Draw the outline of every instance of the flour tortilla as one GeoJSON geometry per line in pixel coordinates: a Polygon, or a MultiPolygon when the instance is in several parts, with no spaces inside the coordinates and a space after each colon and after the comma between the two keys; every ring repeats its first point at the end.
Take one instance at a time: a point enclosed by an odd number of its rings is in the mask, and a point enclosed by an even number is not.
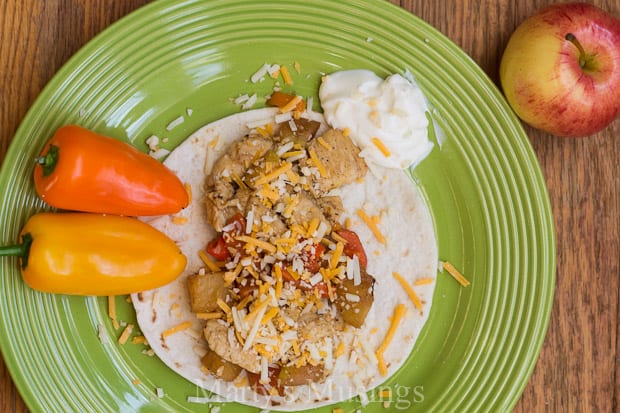
{"type": "MultiPolygon", "coordinates": [[[[411,284],[422,277],[435,279],[438,259],[435,239],[430,214],[410,178],[402,170],[380,169],[367,174],[363,181],[334,190],[342,198],[345,209],[342,219],[350,218],[353,230],[359,235],[368,256],[367,271],[376,278],[374,294],[375,300],[362,328],[347,328],[343,338],[348,348],[335,362],[333,372],[324,383],[292,387],[286,398],[261,396],[249,388],[220,380],[202,370],[200,360],[207,346],[202,335],[202,323],[190,310],[187,277],[205,266],[197,254],[216,234],[206,221],[204,182],[213,164],[227,149],[231,142],[249,133],[247,124],[274,117],[276,110],[268,108],[239,113],[209,124],[197,131],[172,152],[164,163],[192,187],[192,204],[174,217],[186,217],[186,224],[175,224],[172,216],[160,216],[148,222],[176,241],[188,259],[186,271],[175,281],[158,289],[132,295],[140,328],[157,356],[173,370],[191,382],[220,396],[224,399],[275,411],[298,411],[339,402],[365,393],[383,382],[400,368],[408,357],[430,312],[435,282],[413,287],[423,303],[422,311],[417,310],[404,290],[392,274],[397,271],[411,284]],[[384,355],[389,374],[384,377],[380,374],[375,353],[386,335],[395,306],[403,302],[408,309],[384,355]],[[380,229],[388,241],[383,246],[355,213],[360,207],[369,215],[381,215],[380,229]],[[162,339],[162,332],[188,321],[192,327],[162,339]]],[[[322,116],[316,113],[316,118],[322,121],[322,116]]]]}

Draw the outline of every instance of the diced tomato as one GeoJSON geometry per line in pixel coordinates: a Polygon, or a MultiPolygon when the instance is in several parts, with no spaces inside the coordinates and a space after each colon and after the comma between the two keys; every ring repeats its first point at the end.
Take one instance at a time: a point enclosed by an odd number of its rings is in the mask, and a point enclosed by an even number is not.
{"type": "Polygon", "coordinates": [[[367,257],[362,244],[358,236],[355,232],[345,229],[340,229],[335,232],[348,242],[344,246],[344,254],[351,258],[356,255],[358,258],[361,267],[365,268],[367,265],[367,257]]]}
{"type": "Polygon", "coordinates": [[[303,249],[302,255],[302,260],[304,261],[305,267],[308,271],[312,273],[316,273],[320,268],[320,259],[325,251],[325,247],[319,243],[312,246],[314,247],[309,247],[303,249]]]}
{"type": "Polygon", "coordinates": [[[270,389],[274,387],[280,396],[284,395],[283,388],[279,385],[279,381],[278,379],[281,368],[279,367],[268,367],[268,373],[269,383],[267,384],[260,383],[260,374],[247,371],[247,375],[250,386],[256,393],[263,395],[270,395],[270,389]]]}
{"type": "Polygon", "coordinates": [[[226,260],[231,257],[225,241],[223,237],[219,236],[208,243],[206,247],[206,252],[210,255],[217,260],[222,261],[226,260]]]}

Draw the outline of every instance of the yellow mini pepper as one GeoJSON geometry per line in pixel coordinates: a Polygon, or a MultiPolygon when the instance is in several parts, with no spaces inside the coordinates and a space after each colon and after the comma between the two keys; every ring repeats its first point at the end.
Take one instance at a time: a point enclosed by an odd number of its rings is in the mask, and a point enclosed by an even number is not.
{"type": "Polygon", "coordinates": [[[163,233],[145,223],[130,217],[81,213],[39,213],[29,219],[20,234],[21,245],[0,247],[0,255],[20,256],[23,280],[32,288],[44,292],[77,295],[122,295],[157,288],[174,280],[185,268],[186,258],[175,243],[163,233]]]}

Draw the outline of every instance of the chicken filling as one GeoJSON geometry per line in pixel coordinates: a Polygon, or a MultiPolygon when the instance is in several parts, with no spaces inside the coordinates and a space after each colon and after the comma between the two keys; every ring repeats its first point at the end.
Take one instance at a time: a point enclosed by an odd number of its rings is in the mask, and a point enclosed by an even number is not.
{"type": "Polygon", "coordinates": [[[342,204],[341,198],[329,194],[331,190],[364,177],[368,167],[359,156],[359,149],[341,131],[332,129],[316,137],[319,123],[299,118],[291,124],[285,122],[275,136],[266,133],[249,135],[238,141],[215,163],[212,172],[206,179],[206,200],[207,218],[219,235],[205,247],[211,261],[210,268],[188,278],[192,311],[205,321],[204,336],[209,348],[202,360],[203,367],[210,373],[224,380],[233,381],[243,373],[247,375],[249,385],[258,393],[266,395],[284,395],[287,387],[323,381],[330,374],[336,358],[344,351],[340,336],[346,325],[356,328],[361,327],[373,302],[374,278],[366,272],[367,256],[357,235],[340,224],[342,204]]]}

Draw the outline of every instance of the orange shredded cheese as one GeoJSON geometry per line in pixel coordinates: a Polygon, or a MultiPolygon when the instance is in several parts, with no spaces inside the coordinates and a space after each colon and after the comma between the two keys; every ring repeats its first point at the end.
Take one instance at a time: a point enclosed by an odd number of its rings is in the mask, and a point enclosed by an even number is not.
{"type": "MultiPolygon", "coordinates": [[[[262,249],[266,251],[274,254],[277,250],[275,246],[268,242],[251,237],[251,236],[242,235],[235,238],[238,240],[244,242],[248,245],[251,245],[262,249]]],[[[244,267],[250,271],[249,267],[244,267]]]]}
{"type": "Polygon", "coordinates": [[[336,247],[330,260],[330,267],[331,269],[335,269],[338,264],[339,260],[342,255],[344,248],[344,244],[341,242],[337,242],[336,247]]]}
{"type": "Polygon", "coordinates": [[[443,268],[458,282],[464,287],[466,287],[471,284],[470,283],[452,264],[448,262],[444,262],[443,264],[443,268]]]}
{"type": "Polygon", "coordinates": [[[393,316],[391,320],[390,326],[386,335],[383,341],[380,345],[375,352],[378,362],[380,372],[382,376],[387,376],[387,367],[385,362],[383,358],[383,354],[389,345],[392,340],[400,322],[404,315],[406,311],[406,306],[400,302],[395,308],[393,316]]]}
{"type": "Polygon", "coordinates": [[[302,96],[297,95],[293,98],[286,104],[280,108],[280,113],[285,113],[290,111],[294,109],[302,100],[302,96]]]}
{"type": "Polygon", "coordinates": [[[141,380],[137,378],[133,380],[132,379],[132,384],[137,385],[141,384],[141,380]]]}
{"type": "Polygon", "coordinates": [[[126,343],[130,336],[133,330],[134,326],[133,324],[128,324],[123,331],[121,335],[118,340],[119,344],[123,345],[126,343]]]}
{"type": "Polygon", "coordinates": [[[344,413],[343,409],[341,408],[334,408],[332,411],[332,413],[344,413]]]}
{"type": "Polygon", "coordinates": [[[272,307],[266,312],[261,321],[261,325],[267,324],[270,320],[274,318],[279,312],[279,307],[272,307]]]}
{"type": "Polygon", "coordinates": [[[189,204],[191,204],[193,196],[192,188],[190,184],[188,183],[184,183],[184,187],[186,192],[188,196],[188,200],[189,204]]]}
{"type": "Polygon", "coordinates": [[[311,158],[319,172],[322,177],[326,177],[327,175],[327,171],[324,166],[318,158],[315,151],[313,149],[309,149],[308,151],[311,158]]]}
{"type": "Polygon", "coordinates": [[[382,398],[390,398],[392,395],[392,393],[390,389],[383,389],[379,392],[379,396],[382,398]]]}
{"type": "Polygon", "coordinates": [[[189,218],[180,216],[176,216],[172,218],[172,223],[176,225],[182,225],[187,223],[189,218]]]}
{"type": "Polygon", "coordinates": [[[220,268],[215,261],[212,260],[205,251],[201,250],[198,254],[201,259],[205,264],[211,271],[216,272],[220,271],[220,268]]]}
{"type": "Polygon", "coordinates": [[[255,184],[257,186],[270,182],[275,179],[279,177],[280,175],[285,173],[292,168],[292,164],[288,162],[284,162],[284,164],[271,172],[256,179],[255,184]]]}
{"type": "Polygon", "coordinates": [[[221,317],[222,313],[218,312],[208,312],[206,313],[196,313],[196,316],[197,318],[202,320],[217,319],[221,317]]]}
{"type": "Polygon", "coordinates": [[[415,286],[418,286],[430,284],[434,282],[434,279],[429,277],[425,277],[427,278],[421,278],[416,280],[414,283],[415,286]]]}
{"type": "Polygon", "coordinates": [[[393,272],[393,275],[407,293],[414,305],[417,310],[422,311],[422,304],[419,298],[415,292],[405,279],[397,272],[393,272]]]}
{"type": "Polygon", "coordinates": [[[136,336],[132,338],[132,344],[147,344],[147,342],[145,336],[141,335],[140,336],[136,336]]]}
{"type": "Polygon", "coordinates": [[[371,140],[374,145],[379,149],[385,157],[389,157],[391,156],[391,152],[390,151],[384,143],[383,141],[376,137],[373,137],[371,140]]]}
{"type": "Polygon", "coordinates": [[[294,68],[299,75],[301,72],[301,67],[299,62],[295,61],[293,67],[294,65],[294,68]]]}
{"type": "Polygon", "coordinates": [[[322,136],[320,136],[317,138],[317,142],[322,146],[329,151],[330,151],[333,149],[330,144],[325,141],[322,136]]]}
{"type": "Polygon", "coordinates": [[[385,245],[386,241],[384,237],[378,227],[376,222],[372,218],[368,216],[364,210],[358,208],[357,214],[364,222],[368,226],[375,236],[380,243],[385,245]]]}
{"type": "Polygon", "coordinates": [[[230,307],[221,299],[219,297],[216,301],[216,304],[228,315],[232,314],[231,313],[231,311],[230,307]]]}
{"type": "Polygon", "coordinates": [[[172,335],[185,330],[189,329],[191,327],[191,323],[190,321],[186,321],[184,322],[179,324],[163,332],[162,333],[161,335],[164,339],[172,335]]]}
{"type": "Polygon", "coordinates": [[[280,67],[280,74],[281,74],[285,84],[287,85],[291,85],[293,82],[291,78],[290,74],[286,66],[282,65],[280,67]]]}
{"type": "Polygon", "coordinates": [[[343,136],[348,137],[350,134],[350,128],[346,127],[342,130],[342,132],[343,136]]]}
{"type": "Polygon", "coordinates": [[[116,305],[115,296],[108,296],[108,315],[112,321],[112,325],[115,330],[119,328],[119,324],[117,318],[116,309],[116,305]]]}
{"type": "Polygon", "coordinates": [[[383,353],[376,352],[376,356],[378,364],[379,371],[381,375],[383,377],[387,376],[388,372],[388,370],[385,362],[383,357],[383,353]]]}

